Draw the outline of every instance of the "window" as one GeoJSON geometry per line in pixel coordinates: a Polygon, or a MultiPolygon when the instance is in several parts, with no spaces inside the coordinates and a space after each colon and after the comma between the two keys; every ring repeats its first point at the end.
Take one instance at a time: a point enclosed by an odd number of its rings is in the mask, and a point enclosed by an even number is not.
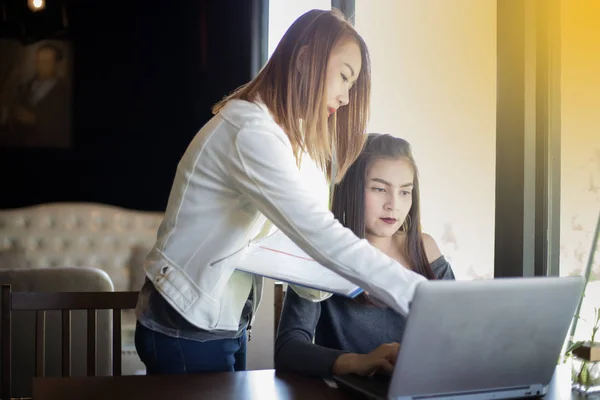
{"type": "Polygon", "coordinates": [[[279,42],[289,27],[299,16],[312,9],[331,9],[331,0],[269,0],[269,13],[268,56],[270,57],[279,42]]]}

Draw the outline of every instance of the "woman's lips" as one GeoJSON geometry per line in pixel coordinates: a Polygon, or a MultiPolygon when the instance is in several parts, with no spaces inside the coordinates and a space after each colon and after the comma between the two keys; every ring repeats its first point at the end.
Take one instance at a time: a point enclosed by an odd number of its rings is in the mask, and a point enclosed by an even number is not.
{"type": "Polygon", "coordinates": [[[332,107],[328,107],[328,111],[329,115],[330,115],[336,112],[336,109],[332,107]]]}
{"type": "Polygon", "coordinates": [[[382,221],[388,224],[394,224],[398,221],[394,218],[381,218],[382,221]]]}

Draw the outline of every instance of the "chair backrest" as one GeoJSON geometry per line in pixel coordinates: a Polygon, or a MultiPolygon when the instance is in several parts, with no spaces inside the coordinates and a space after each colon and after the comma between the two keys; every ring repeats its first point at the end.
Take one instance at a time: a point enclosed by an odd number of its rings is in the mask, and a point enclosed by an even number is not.
{"type": "Polygon", "coordinates": [[[274,338],[276,338],[280,321],[283,304],[284,299],[285,295],[284,283],[280,282],[275,282],[274,287],[274,338]]]}
{"type": "MultiPolygon", "coordinates": [[[[12,292],[114,292],[114,285],[106,272],[96,268],[80,267],[54,267],[52,268],[32,268],[0,269],[0,284],[10,284],[12,292]]],[[[20,361],[13,364],[11,371],[12,375],[11,388],[13,397],[31,397],[32,393],[31,379],[35,374],[35,355],[34,351],[36,311],[23,311],[13,313],[11,319],[11,351],[12,359],[20,361]]],[[[62,372],[62,354],[61,349],[62,337],[62,313],[58,309],[45,312],[45,376],[60,376],[62,372]]],[[[72,376],[82,376],[86,375],[87,355],[87,310],[76,310],[71,313],[71,364],[72,376]]],[[[97,365],[96,374],[102,376],[112,375],[112,310],[102,310],[97,313],[97,365]]],[[[127,318],[122,317],[122,326],[127,323],[127,318]]],[[[0,392],[3,385],[0,380],[0,392]]]]}
{"type": "Polygon", "coordinates": [[[12,292],[11,285],[2,284],[1,307],[2,313],[0,326],[2,349],[2,385],[1,394],[3,399],[11,399],[11,390],[12,372],[11,335],[12,315],[13,311],[26,311],[35,312],[35,376],[45,376],[45,329],[46,311],[55,310],[61,311],[62,317],[62,376],[71,376],[71,310],[85,310],[87,314],[87,376],[96,376],[97,329],[97,310],[112,310],[112,369],[113,375],[121,375],[121,310],[135,308],[139,292],[12,292]]]}

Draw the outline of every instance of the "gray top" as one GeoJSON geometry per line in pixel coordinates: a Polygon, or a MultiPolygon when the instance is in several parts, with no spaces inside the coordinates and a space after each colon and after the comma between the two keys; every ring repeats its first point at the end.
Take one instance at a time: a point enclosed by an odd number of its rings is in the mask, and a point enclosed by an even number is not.
{"type": "MultiPolygon", "coordinates": [[[[275,344],[275,367],[279,370],[323,377],[331,376],[334,362],[341,355],[348,352],[362,354],[369,353],[383,343],[401,342],[405,324],[405,318],[391,309],[359,304],[349,298],[337,295],[321,302],[312,302],[299,297],[293,290],[287,289],[278,332],[275,344]]],[[[442,255],[431,264],[434,273],[438,279],[455,279],[450,264],[442,255]]]]}

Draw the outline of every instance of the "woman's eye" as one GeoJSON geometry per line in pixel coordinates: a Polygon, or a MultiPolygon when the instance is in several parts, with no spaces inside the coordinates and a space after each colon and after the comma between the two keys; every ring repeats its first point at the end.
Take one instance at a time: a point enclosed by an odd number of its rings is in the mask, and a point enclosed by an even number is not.
{"type": "Polygon", "coordinates": [[[341,74],[341,76],[344,82],[348,82],[348,78],[343,74],[341,74]]]}
{"type": "Polygon", "coordinates": [[[410,196],[411,194],[411,192],[409,191],[401,191],[401,195],[406,196],[410,196]]]}
{"type": "Polygon", "coordinates": [[[376,192],[385,192],[385,189],[381,188],[373,187],[372,190],[376,192]]]}

